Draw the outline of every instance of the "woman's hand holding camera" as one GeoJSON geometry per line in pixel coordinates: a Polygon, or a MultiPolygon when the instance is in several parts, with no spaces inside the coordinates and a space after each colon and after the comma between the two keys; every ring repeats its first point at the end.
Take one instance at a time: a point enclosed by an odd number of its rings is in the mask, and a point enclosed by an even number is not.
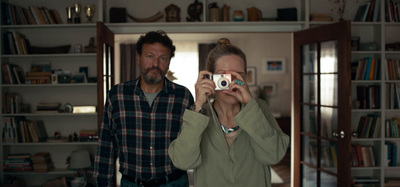
{"type": "Polygon", "coordinates": [[[214,82],[210,79],[204,77],[207,75],[211,75],[212,73],[208,71],[200,71],[199,74],[198,79],[195,85],[196,95],[196,103],[195,101],[196,108],[195,110],[196,112],[200,110],[204,105],[207,101],[207,96],[216,94],[215,93],[215,87],[214,82]]]}
{"type": "Polygon", "coordinates": [[[243,77],[238,73],[233,71],[230,71],[225,73],[233,74],[232,75],[232,80],[231,85],[230,85],[228,90],[221,91],[224,93],[228,95],[234,96],[238,101],[245,105],[252,99],[252,95],[249,88],[248,83],[247,85],[243,77]]]}

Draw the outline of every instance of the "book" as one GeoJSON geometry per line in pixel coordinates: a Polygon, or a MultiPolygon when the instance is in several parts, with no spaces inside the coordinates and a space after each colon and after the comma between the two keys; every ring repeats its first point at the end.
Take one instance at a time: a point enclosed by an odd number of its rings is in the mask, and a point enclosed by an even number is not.
{"type": "Polygon", "coordinates": [[[32,141],[35,142],[39,142],[39,136],[34,125],[34,122],[30,121],[28,121],[28,127],[31,137],[32,137],[32,141]]]}
{"type": "Polygon", "coordinates": [[[39,137],[39,142],[46,142],[48,138],[48,134],[44,123],[43,120],[36,120],[38,121],[34,121],[36,122],[34,123],[38,133],[39,137]]]}
{"type": "Polygon", "coordinates": [[[358,138],[362,138],[365,131],[367,118],[366,116],[361,116],[359,120],[359,123],[357,129],[357,136],[358,138]]]}
{"type": "Polygon", "coordinates": [[[17,84],[23,84],[25,83],[25,79],[24,70],[23,71],[22,67],[18,66],[14,66],[13,68],[13,72],[16,78],[17,82],[17,84]]]}
{"type": "Polygon", "coordinates": [[[366,166],[364,164],[364,158],[363,154],[362,147],[361,145],[355,145],[356,147],[356,151],[357,155],[358,165],[360,167],[362,167],[366,166]]]}
{"type": "Polygon", "coordinates": [[[371,22],[373,19],[374,10],[375,6],[376,0],[371,0],[370,2],[370,6],[368,10],[367,17],[366,15],[366,19],[365,21],[371,22]]]}

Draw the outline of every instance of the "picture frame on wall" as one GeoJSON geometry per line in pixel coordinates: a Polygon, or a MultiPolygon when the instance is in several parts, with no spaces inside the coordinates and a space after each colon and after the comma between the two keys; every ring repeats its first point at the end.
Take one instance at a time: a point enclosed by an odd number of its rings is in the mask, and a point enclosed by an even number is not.
{"type": "Polygon", "coordinates": [[[247,69],[246,81],[249,86],[253,86],[256,85],[257,81],[256,79],[257,79],[256,67],[252,66],[248,66],[247,69]]]}
{"type": "Polygon", "coordinates": [[[264,74],[277,73],[285,73],[286,69],[286,65],[285,58],[264,58],[262,64],[263,72],[264,74]]]}
{"type": "Polygon", "coordinates": [[[276,89],[276,83],[266,82],[262,83],[260,85],[261,90],[261,94],[262,94],[267,97],[275,96],[277,92],[276,89]]]}

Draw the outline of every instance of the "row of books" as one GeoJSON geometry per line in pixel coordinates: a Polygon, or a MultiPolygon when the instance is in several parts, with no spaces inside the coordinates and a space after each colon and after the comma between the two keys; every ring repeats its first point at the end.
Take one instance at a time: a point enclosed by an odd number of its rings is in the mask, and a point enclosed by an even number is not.
{"type": "Polygon", "coordinates": [[[20,113],[22,109],[21,108],[22,102],[22,98],[20,94],[16,93],[2,93],[2,112],[7,114],[11,114],[20,113]]]}
{"type": "Polygon", "coordinates": [[[352,80],[379,80],[380,78],[380,59],[372,57],[368,57],[359,60],[355,62],[352,62],[352,80]]]}
{"type": "Polygon", "coordinates": [[[400,15],[398,7],[398,3],[396,1],[392,0],[385,0],[385,18],[386,22],[399,22],[400,20],[400,15]]]}
{"type": "Polygon", "coordinates": [[[50,71],[42,71],[40,72],[32,71],[24,73],[24,72],[23,68],[15,64],[3,63],[2,66],[2,80],[3,84],[50,84],[51,82],[52,72],[50,71]]]}
{"type": "Polygon", "coordinates": [[[372,167],[376,166],[376,162],[374,154],[373,146],[369,145],[352,145],[352,167],[372,167]]]}
{"type": "Polygon", "coordinates": [[[387,160],[383,163],[387,166],[397,166],[397,143],[395,142],[390,141],[386,141],[383,149],[385,150],[383,151],[387,153],[387,160]]]}
{"type": "Polygon", "coordinates": [[[385,75],[386,80],[400,80],[400,61],[397,59],[386,59],[385,68],[385,75]]]}
{"type": "Polygon", "coordinates": [[[400,84],[392,83],[387,83],[389,84],[385,84],[386,98],[386,108],[389,109],[399,109],[400,107],[400,84]]]}
{"type": "Polygon", "coordinates": [[[380,86],[378,85],[359,85],[357,86],[356,87],[356,95],[358,104],[357,105],[355,108],[360,109],[379,109],[380,107],[380,86]]]}
{"type": "Polygon", "coordinates": [[[63,22],[58,12],[58,11],[44,7],[30,6],[27,8],[19,6],[11,5],[13,4],[2,3],[2,10],[3,24],[11,25],[15,25],[38,24],[62,24],[63,22]]]}
{"type": "MultiPolygon", "coordinates": [[[[337,145],[335,144],[331,145],[325,145],[321,146],[322,153],[321,164],[322,166],[327,167],[333,167],[337,168],[338,161],[337,158],[337,145]]],[[[317,149],[316,145],[313,145],[311,144],[309,149],[310,159],[311,164],[317,165],[317,149]]]]}
{"type": "Polygon", "coordinates": [[[359,122],[357,129],[357,137],[360,138],[378,138],[379,136],[379,135],[381,124],[380,116],[379,116],[375,114],[369,114],[366,116],[361,116],[359,122]]]}
{"type": "Polygon", "coordinates": [[[368,2],[367,3],[360,6],[359,7],[357,11],[355,16],[354,21],[365,22],[374,22],[378,21],[379,15],[380,0],[372,0],[368,2]]]}
{"type": "Polygon", "coordinates": [[[48,138],[48,136],[46,128],[44,123],[42,120],[38,120],[34,121],[28,120],[23,117],[4,117],[3,120],[3,142],[8,143],[19,143],[42,142],[46,142],[48,138]]]}
{"type": "Polygon", "coordinates": [[[399,127],[400,129],[400,118],[395,118],[391,119],[385,120],[385,137],[390,138],[399,138],[400,136],[399,131],[400,133],[399,127]]]}
{"type": "Polygon", "coordinates": [[[29,54],[30,52],[30,42],[25,35],[20,33],[21,32],[13,31],[9,31],[3,34],[3,36],[4,40],[5,54],[11,54],[15,55],[19,54],[29,54]]]}
{"type": "Polygon", "coordinates": [[[23,68],[17,65],[7,63],[3,63],[2,66],[2,80],[3,84],[24,84],[25,82],[25,74],[23,68]]]}

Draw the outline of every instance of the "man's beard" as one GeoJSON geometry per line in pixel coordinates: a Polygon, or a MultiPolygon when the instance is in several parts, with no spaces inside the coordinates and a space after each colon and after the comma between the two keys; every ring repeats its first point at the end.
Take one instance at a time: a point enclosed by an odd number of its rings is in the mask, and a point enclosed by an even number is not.
{"type": "Polygon", "coordinates": [[[148,68],[150,69],[145,70],[144,74],[144,78],[145,82],[151,85],[153,84],[157,84],[161,82],[164,76],[161,70],[162,69],[156,68],[148,68]],[[148,73],[152,70],[154,70],[154,69],[158,71],[159,71],[160,74],[159,75],[155,75],[152,73],[148,73]]]}

